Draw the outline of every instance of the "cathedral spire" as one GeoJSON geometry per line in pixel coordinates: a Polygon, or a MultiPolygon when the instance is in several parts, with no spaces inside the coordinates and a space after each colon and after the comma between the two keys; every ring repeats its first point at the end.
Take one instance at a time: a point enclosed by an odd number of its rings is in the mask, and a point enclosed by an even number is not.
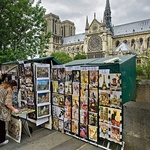
{"type": "Polygon", "coordinates": [[[87,32],[89,29],[88,16],[86,18],[86,22],[85,31],[87,32]]]}
{"type": "Polygon", "coordinates": [[[106,24],[106,28],[112,29],[110,28],[112,28],[111,25],[111,12],[109,0],[106,0],[106,5],[104,13],[104,21],[106,24]]]}

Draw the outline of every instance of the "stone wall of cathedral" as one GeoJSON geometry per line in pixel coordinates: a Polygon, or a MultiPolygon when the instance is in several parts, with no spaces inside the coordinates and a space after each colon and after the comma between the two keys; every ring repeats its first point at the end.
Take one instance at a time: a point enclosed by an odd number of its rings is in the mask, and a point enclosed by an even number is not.
{"type": "Polygon", "coordinates": [[[123,35],[118,37],[114,37],[113,40],[113,49],[115,49],[120,43],[125,42],[135,53],[140,54],[138,53],[142,54],[150,50],[150,33],[145,33],[139,32],[141,33],[138,33],[130,35],[123,35]]]}
{"type": "Polygon", "coordinates": [[[82,54],[87,55],[87,58],[106,57],[112,55],[113,51],[123,42],[127,44],[132,50],[132,52],[139,54],[143,54],[145,55],[149,50],[150,52],[150,33],[148,32],[142,32],[136,33],[117,36],[113,36],[113,34],[108,30],[106,28],[105,24],[103,23],[98,22],[95,17],[94,19],[90,26],[88,31],[85,36],[83,41],[79,41],[74,43],[68,44],[64,44],[63,42],[63,38],[65,37],[74,36],[75,34],[75,27],[74,23],[68,20],[62,21],[60,21],[59,16],[58,16],[51,13],[45,16],[45,17],[47,21],[47,31],[48,31],[52,32],[49,45],[49,52],[46,54],[50,55],[51,53],[60,51],[65,52],[71,56],[72,57],[79,53],[82,54]]]}
{"type": "Polygon", "coordinates": [[[54,14],[50,13],[50,14],[45,15],[45,19],[47,20],[47,32],[51,32],[51,36],[49,44],[49,52],[48,50],[47,55],[50,55],[51,53],[60,51],[60,48],[62,44],[63,37],[71,36],[75,35],[75,27],[74,23],[68,20],[62,21],[60,20],[59,16],[58,16],[54,14]]]}

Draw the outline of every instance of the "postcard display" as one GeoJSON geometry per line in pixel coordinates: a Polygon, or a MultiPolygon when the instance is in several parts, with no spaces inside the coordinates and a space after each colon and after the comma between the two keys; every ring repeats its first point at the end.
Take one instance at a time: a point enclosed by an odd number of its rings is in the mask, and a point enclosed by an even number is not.
{"type": "Polygon", "coordinates": [[[122,102],[121,73],[109,73],[109,70],[102,70],[97,67],[78,67],[80,66],[65,67],[61,65],[56,65],[58,66],[53,66],[52,71],[52,110],[53,124],[53,128],[60,131],[71,135],[81,139],[85,141],[99,145],[100,141],[104,140],[116,143],[122,146],[122,102]]]}
{"type": "Polygon", "coordinates": [[[19,91],[20,95],[20,101],[19,103],[21,108],[25,107],[33,109],[35,109],[35,112],[33,113],[28,114],[28,120],[37,120],[40,122],[39,120],[43,118],[49,117],[51,114],[50,94],[50,66],[49,64],[33,63],[26,63],[28,64],[23,64],[19,66],[20,82],[20,87],[19,91]]]}

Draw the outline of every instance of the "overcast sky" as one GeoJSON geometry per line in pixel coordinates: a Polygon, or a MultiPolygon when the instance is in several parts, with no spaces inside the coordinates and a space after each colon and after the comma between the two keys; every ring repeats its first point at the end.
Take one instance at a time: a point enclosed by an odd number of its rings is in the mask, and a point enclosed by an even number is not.
{"type": "MultiPolygon", "coordinates": [[[[46,10],[46,14],[51,13],[58,15],[61,21],[68,20],[69,20],[75,23],[76,30],[76,34],[85,32],[85,28],[86,16],[88,16],[89,24],[91,23],[94,17],[94,13],[96,13],[96,18],[100,23],[102,19],[103,21],[103,14],[105,9],[106,1],[107,0],[40,0],[42,1],[42,5],[46,10]]],[[[111,9],[112,23],[112,24],[117,25],[133,22],[148,19],[150,19],[150,0],[109,0],[111,9]]]]}

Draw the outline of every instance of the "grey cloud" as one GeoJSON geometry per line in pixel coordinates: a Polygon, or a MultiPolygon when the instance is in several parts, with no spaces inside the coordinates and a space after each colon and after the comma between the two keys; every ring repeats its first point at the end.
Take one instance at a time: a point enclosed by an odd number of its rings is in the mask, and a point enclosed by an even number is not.
{"type": "MultiPolygon", "coordinates": [[[[94,0],[96,1],[88,0],[42,0],[42,4],[45,9],[46,7],[46,12],[49,13],[53,13],[59,16],[61,20],[69,20],[75,23],[77,33],[80,32],[84,32],[85,24],[85,20],[86,16],[89,16],[89,24],[92,21],[94,12],[95,12],[97,17],[98,21],[101,21],[103,19],[103,15],[105,8],[106,0],[94,0]]],[[[112,15],[112,23],[115,25],[123,24],[146,19],[150,18],[149,15],[150,11],[149,6],[149,0],[142,0],[144,1],[138,0],[109,0],[110,2],[111,9],[112,15]]]]}

